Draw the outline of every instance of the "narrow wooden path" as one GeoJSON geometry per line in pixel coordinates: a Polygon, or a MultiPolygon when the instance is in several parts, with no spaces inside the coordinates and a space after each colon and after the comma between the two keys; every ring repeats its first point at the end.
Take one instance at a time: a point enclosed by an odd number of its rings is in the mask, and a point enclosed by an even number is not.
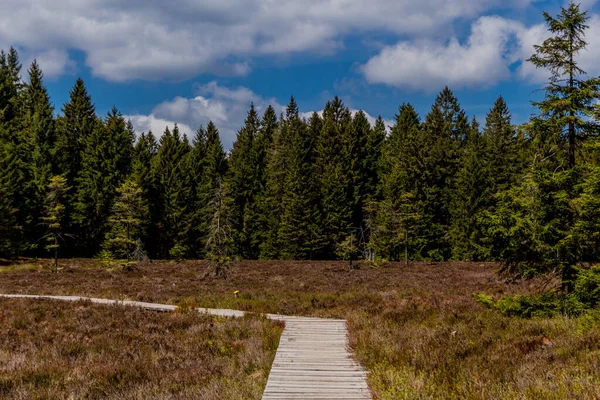
{"type": "MultiPolygon", "coordinates": [[[[347,329],[345,320],[299,317],[274,314],[266,314],[267,318],[285,322],[285,326],[262,400],[309,399],[372,399],[366,382],[367,372],[353,359],[349,350],[347,329]]],[[[133,306],[155,311],[167,312],[176,310],[177,306],[151,303],[71,296],[10,295],[0,294],[4,298],[18,298],[49,299],[63,301],[87,301],[100,304],[133,306]]],[[[220,309],[199,308],[198,312],[227,317],[243,317],[244,311],[220,309]]]]}

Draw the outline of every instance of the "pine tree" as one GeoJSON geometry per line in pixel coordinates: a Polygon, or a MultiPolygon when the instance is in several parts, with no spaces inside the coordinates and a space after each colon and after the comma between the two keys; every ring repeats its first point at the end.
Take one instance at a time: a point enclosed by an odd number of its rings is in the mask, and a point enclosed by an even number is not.
{"type": "MultiPolygon", "coordinates": [[[[263,216],[261,222],[263,229],[262,241],[260,243],[260,259],[277,259],[279,256],[280,244],[278,235],[281,215],[283,211],[281,207],[285,189],[286,172],[288,168],[289,161],[287,157],[287,150],[290,145],[291,138],[289,136],[290,131],[282,127],[283,116],[281,116],[280,121],[273,135],[273,144],[269,152],[266,173],[266,183],[265,194],[260,204],[261,212],[263,216]]],[[[298,109],[293,96],[288,105],[288,112],[292,114],[296,113],[298,109]]]]}
{"type": "Polygon", "coordinates": [[[450,225],[450,205],[455,185],[455,177],[459,166],[461,149],[470,129],[468,121],[465,114],[451,90],[446,87],[437,97],[433,106],[424,123],[424,141],[422,145],[423,153],[422,175],[419,183],[421,194],[419,198],[422,203],[424,215],[421,219],[422,223],[418,230],[418,235],[425,243],[421,254],[425,258],[440,260],[448,259],[451,255],[451,251],[448,234],[450,225]]]}
{"type": "Polygon", "coordinates": [[[156,223],[156,228],[158,232],[158,247],[157,252],[159,257],[166,258],[175,253],[177,258],[188,255],[190,250],[182,239],[187,235],[186,229],[185,218],[187,211],[189,195],[190,188],[186,186],[187,179],[186,174],[186,157],[190,149],[189,143],[181,137],[177,125],[172,132],[167,127],[160,140],[160,145],[157,155],[153,158],[152,171],[158,188],[160,211],[157,215],[161,218],[156,223]]]}
{"type": "Polygon", "coordinates": [[[206,244],[206,253],[213,266],[214,274],[219,277],[226,278],[233,258],[234,246],[232,219],[232,197],[226,184],[219,177],[218,184],[212,192],[212,197],[208,205],[209,209],[209,219],[206,244]]]}
{"type": "Polygon", "coordinates": [[[77,228],[77,243],[82,254],[93,255],[99,250],[107,229],[106,223],[117,189],[121,184],[130,171],[131,157],[133,150],[133,132],[131,127],[114,107],[108,115],[105,122],[98,121],[95,128],[91,134],[85,138],[84,147],[82,154],[81,168],[76,179],[76,191],[73,214],[73,219],[77,228]]]}
{"type": "Polygon", "coordinates": [[[451,205],[452,219],[450,229],[450,234],[452,245],[452,258],[456,260],[467,260],[474,261],[485,260],[490,256],[482,244],[485,240],[481,220],[486,209],[492,188],[490,177],[497,172],[488,173],[490,165],[486,159],[486,149],[484,139],[479,131],[479,125],[474,118],[472,124],[471,131],[464,147],[460,168],[456,176],[456,189],[453,194],[451,205]]]}
{"type": "Polygon", "coordinates": [[[47,229],[45,237],[46,243],[45,249],[53,253],[54,263],[54,273],[58,272],[58,256],[61,242],[64,241],[64,225],[63,225],[65,206],[65,197],[68,190],[65,178],[60,176],[53,176],[49,181],[45,213],[42,219],[43,223],[47,229]]]}
{"type": "Polygon", "coordinates": [[[110,251],[114,255],[121,258],[125,258],[129,261],[132,257],[135,250],[143,235],[143,230],[148,218],[148,206],[143,196],[143,192],[140,186],[134,180],[130,179],[122,184],[117,190],[117,196],[112,207],[110,217],[107,219],[110,227],[102,247],[110,251]]]}
{"type": "MultiPolygon", "coordinates": [[[[195,228],[197,237],[203,242],[199,253],[204,254],[209,233],[211,219],[213,216],[214,208],[210,205],[216,191],[220,190],[228,170],[228,165],[226,157],[219,134],[218,130],[212,121],[207,124],[201,143],[204,143],[204,159],[199,184],[197,185],[196,206],[194,220],[197,225],[195,228]]],[[[229,196],[231,195],[230,189],[225,186],[227,190],[223,191],[229,196]]],[[[229,217],[232,218],[232,210],[228,210],[229,217]]],[[[230,205],[231,199],[223,200],[230,205]]]]}
{"type": "Polygon", "coordinates": [[[252,103],[243,128],[239,131],[229,158],[230,173],[227,181],[233,197],[233,223],[236,246],[236,253],[245,258],[249,258],[253,256],[251,248],[251,239],[254,234],[254,228],[250,210],[256,210],[256,197],[260,189],[258,180],[260,169],[258,164],[256,143],[259,129],[259,118],[252,103]]]}
{"type": "Polygon", "coordinates": [[[156,224],[160,219],[159,215],[160,209],[160,203],[158,187],[152,169],[153,160],[158,151],[158,144],[152,132],[146,133],[142,132],[139,136],[133,150],[132,157],[132,170],[131,177],[141,189],[143,198],[149,206],[149,214],[142,229],[142,241],[150,257],[156,257],[155,249],[158,248],[157,238],[158,234],[156,224]]]}
{"type": "Polygon", "coordinates": [[[335,255],[337,245],[343,241],[351,232],[354,227],[352,219],[353,207],[353,190],[351,172],[351,154],[347,131],[351,129],[352,119],[350,111],[337,96],[333,101],[327,103],[323,113],[323,123],[321,133],[317,141],[315,170],[320,192],[322,214],[320,218],[324,236],[329,242],[326,247],[326,252],[331,256],[335,255]]]}
{"type": "Polygon", "coordinates": [[[496,101],[493,107],[488,113],[486,117],[486,123],[483,132],[487,156],[487,163],[492,174],[493,182],[492,192],[509,189],[515,181],[522,168],[520,164],[517,143],[517,135],[514,127],[511,122],[511,115],[504,99],[501,95],[496,101]]]}
{"type": "Polygon", "coordinates": [[[250,231],[248,255],[249,258],[256,259],[260,257],[261,250],[260,246],[266,239],[266,233],[268,229],[269,214],[264,213],[266,201],[267,192],[268,170],[269,156],[273,143],[275,133],[278,128],[277,116],[275,110],[272,106],[268,106],[263,115],[260,125],[254,148],[255,149],[256,171],[254,186],[255,190],[255,196],[254,207],[246,210],[246,221],[250,231]]]}
{"type": "Polygon", "coordinates": [[[381,161],[382,175],[382,181],[380,190],[382,199],[376,204],[371,203],[368,207],[375,213],[375,227],[370,238],[371,245],[381,257],[394,260],[404,259],[420,259],[422,243],[418,236],[417,226],[419,205],[424,199],[423,190],[420,191],[423,171],[422,146],[424,135],[421,130],[421,123],[418,115],[411,104],[402,104],[396,116],[396,123],[392,128],[390,136],[384,142],[381,161]]]}
{"type": "Polygon", "coordinates": [[[18,55],[15,49],[11,48],[8,54],[0,51],[0,188],[2,192],[0,203],[0,229],[5,236],[0,240],[1,252],[8,256],[22,254],[29,246],[24,227],[29,220],[24,206],[28,203],[28,198],[20,195],[21,191],[28,186],[27,163],[28,150],[18,128],[17,114],[20,101],[20,93],[22,86],[20,79],[20,72],[21,66],[18,55]]]}
{"type": "Polygon", "coordinates": [[[12,160],[11,153],[12,146],[0,139],[0,193],[3,193],[0,197],[0,257],[9,257],[14,255],[17,245],[20,230],[17,221],[16,214],[17,210],[14,205],[14,200],[13,185],[11,181],[11,176],[8,172],[12,169],[10,165],[12,160]]]}
{"type": "Polygon", "coordinates": [[[73,186],[78,172],[81,168],[82,157],[81,154],[84,149],[87,138],[91,135],[97,124],[97,118],[94,105],[82,79],[78,78],[75,84],[69,93],[70,97],[69,102],[64,105],[63,110],[63,117],[59,119],[59,126],[57,132],[57,139],[55,152],[57,161],[58,172],[66,177],[68,186],[73,186]]]}
{"type": "Polygon", "coordinates": [[[582,79],[586,72],[579,67],[577,57],[580,52],[585,49],[587,44],[584,39],[585,31],[590,27],[585,23],[589,18],[586,12],[581,11],[579,5],[571,2],[567,8],[561,6],[561,13],[555,18],[545,11],[544,18],[552,35],[540,45],[534,45],[536,53],[527,60],[532,63],[538,68],[548,69],[551,75],[548,83],[545,88],[545,99],[539,102],[532,103],[540,109],[540,115],[532,120],[533,124],[541,125],[538,129],[553,130],[561,135],[566,134],[566,139],[568,150],[568,165],[570,169],[575,166],[577,141],[586,137],[600,132],[598,121],[588,118],[594,115],[594,102],[599,99],[600,78],[582,79]]]}
{"type": "Polygon", "coordinates": [[[318,205],[317,189],[313,176],[312,164],[315,157],[315,137],[308,128],[306,123],[300,118],[298,109],[292,100],[286,111],[286,117],[281,123],[281,129],[286,131],[285,136],[290,140],[284,152],[287,167],[283,183],[283,193],[281,201],[281,217],[277,234],[280,245],[279,257],[285,259],[311,259],[320,249],[315,247],[316,242],[318,218],[318,205]]]}
{"type": "Polygon", "coordinates": [[[20,208],[23,216],[24,234],[34,247],[41,247],[39,242],[43,235],[39,222],[44,210],[46,187],[52,173],[53,167],[52,163],[54,154],[52,152],[55,140],[53,110],[47,91],[43,84],[43,74],[35,60],[28,70],[29,82],[24,85],[21,97],[19,112],[19,126],[23,151],[25,169],[23,173],[25,179],[24,186],[20,192],[20,197],[25,199],[20,208]]]}

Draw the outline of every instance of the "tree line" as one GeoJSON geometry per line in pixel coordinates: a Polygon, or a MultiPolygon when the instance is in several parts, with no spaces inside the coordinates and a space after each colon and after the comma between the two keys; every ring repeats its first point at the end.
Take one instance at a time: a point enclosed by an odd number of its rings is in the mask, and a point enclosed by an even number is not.
{"type": "Polygon", "coordinates": [[[380,116],[371,126],[364,111],[353,112],[337,97],[326,103],[323,111],[304,119],[293,97],[281,115],[270,105],[261,115],[252,104],[230,152],[224,152],[217,127],[211,122],[190,137],[167,127],[158,139],[152,132],[137,133],[116,108],[100,118],[82,80],[78,78],[60,115],[55,112],[44,84],[42,72],[35,60],[21,80],[21,65],[15,48],[0,57],[0,257],[47,255],[54,239],[63,256],[96,256],[102,249],[124,257],[142,249],[152,258],[202,258],[216,251],[248,259],[333,259],[351,256],[395,260],[501,260],[519,268],[559,267],[598,258],[600,247],[600,163],[598,78],[588,78],[575,59],[584,46],[587,14],[571,3],[556,18],[544,13],[552,37],[536,47],[530,62],[551,72],[543,100],[534,104],[540,112],[522,126],[514,126],[507,103],[499,96],[482,123],[467,116],[453,92],[445,87],[423,119],[409,102],[401,104],[392,126],[387,127],[380,116]]]}

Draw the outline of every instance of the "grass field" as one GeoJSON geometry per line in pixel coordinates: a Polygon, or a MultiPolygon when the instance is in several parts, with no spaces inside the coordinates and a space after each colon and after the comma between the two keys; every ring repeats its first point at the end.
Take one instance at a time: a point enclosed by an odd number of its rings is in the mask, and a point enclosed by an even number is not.
{"type": "Polygon", "coordinates": [[[120,306],[104,306],[83,303],[63,303],[46,300],[0,299],[0,399],[169,399],[190,398],[213,399],[260,399],[282,330],[282,325],[259,318],[227,319],[210,317],[195,313],[158,313],[120,306]]]}
{"type": "Polygon", "coordinates": [[[298,315],[348,318],[351,344],[359,359],[370,372],[369,383],[375,396],[382,399],[531,399],[598,398],[600,383],[600,326],[591,317],[530,320],[505,317],[478,304],[471,295],[483,292],[496,298],[509,294],[539,292],[545,283],[537,280],[513,285],[494,274],[496,264],[462,263],[415,263],[409,265],[386,263],[375,269],[365,266],[353,272],[342,262],[237,262],[227,280],[217,279],[206,273],[209,265],[203,262],[153,262],[127,273],[103,268],[93,260],[65,260],[60,274],[52,275],[47,268],[48,261],[0,267],[0,293],[71,294],[134,300],[298,315]],[[233,295],[234,289],[240,291],[238,298],[233,295]]]}

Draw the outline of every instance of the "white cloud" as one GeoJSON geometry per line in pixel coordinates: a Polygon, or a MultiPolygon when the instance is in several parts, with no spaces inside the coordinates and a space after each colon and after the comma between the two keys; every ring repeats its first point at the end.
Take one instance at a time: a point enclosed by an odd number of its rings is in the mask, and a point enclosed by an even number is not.
{"type": "MultiPolygon", "coordinates": [[[[0,37],[5,44],[16,45],[30,53],[53,51],[65,54],[69,50],[79,50],[85,54],[87,64],[95,75],[112,81],[172,79],[185,79],[206,71],[220,75],[244,75],[248,73],[254,56],[303,52],[328,53],[342,46],[344,35],[371,31],[392,33],[398,35],[428,35],[451,30],[451,23],[459,19],[473,18],[491,9],[527,6],[533,0],[419,0],[371,0],[368,6],[361,0],[215,0],[166,2],[162,0],[131,0],[126,2],[114,0],[3,0],[0,5],[0,37]]],[[[49,64],[53,74],[60,69],[58,64],[49,64]]]]}
{"type": "MultiPolygon", "coordinates": [[[[436,91],[447,85],[454,87],[485,88],[513,78],[512,65],[517,66],[517,77],[528,82],[537,84],[547,80],[548,74],[546,70],[536,68],[526,60],[534,53],[534,44],[541,44],[548,35],[547,27],[543,24],[526,27],[520,22],[495,16],[479,18],[472,26],[471,33],[466,43],[462,44],[454,37],[445,43],[427,40],[415,42],[402,41],[393,46],[384,47],[379,54],[370,59],[362,68],[363,73],[369,82],[385,84],[415,90],[436,91]]],[[[600,75],[600,16],[593,14],[588,22],[590,28],[586,33],[588,48],[580,54],[578,60],[582,68],[592,75],[600,75]]]]}
{"type": "MultiPolygon", "coordinates": [[[[177,121],[181,134],[187,134],[190,140],[200,126],[206,126],[210,120],[218,127],[225,149],[231,149],[237,133],[242,126],[252,102],[260,116],[269,105],[273,106],[278,114],[285,112],[285,106],[281,104],[274,98],[266,99],[245,87],[230,88],[222,86],[214,81],[207,84],[196,86],[197,96],[192,98],[177,97],[171,100],[158,104],[149,115],[126,115],[124,119],[130,119],[137,133],[151,131],[159,138],[167,125],[171,129],[177,121]]],[[[377,118],[365,112],[367,118],[373,127],[377,118]]],[[[309,119],[314,112],[300,112],[301,118],[309,119]]],[[[384,120],[387,129],[394,124],[394,120],[384,120]]],[[[352,115],[359,111],[352,109],[352,115]]],[[[322,116],[323,110],[316,112],[322,116]]]]}
{"type": "Polygon", "coordinates": [[[374,83],[383,83],[415,90],[437,90],[446,85],[454,87],[470,86],[476,88],[491,85],[510,76],[507,59],[509,55],[508,50],[508,43],[521,26],[518,22],[508,20],[498,17],[482,17],[472,25],[472,31],[467,43],[462,44],[455,38],[451,38],[446,44],[430,41],[412,42],[403,42],[385,48],[363,66],[363,71],[368,81],[374,83]]]}
{"type": "Polygon", "coordinates": [[[177,122],[181,133],[187,133],[191,138],[201,125],[206,126],[209,121],[213,121],[219,130],[224,147],[228,150],[232,146],[238,130],[242,127],[251,103],[253,102],[258,113],[262,114],[268,105],[272,105],[279,114],[285,108],[274,99],[265,99],[244,86],[233,89],[221,86],[214,81],[197,87],[197,96],[192,98],[177,97],[159,104],[152,110],[151,114],[146,116],[142,115],[126,116],[126,118],[130,118],[137,132],[146,131],[151,128],[155,134],[161,135],[166,125],[172,126],[173,121],[177,122]]]}
{"type": "MultiPolygon", "coordinates": [[[[172,131],[176,122],[158,118],[153,115],[143,115],[138,114],[134,115],[124,115],[125,120],[130,120],[137,134],[144,132],[147,133],[151,131],[156,137],[160,137],[164,133],[166,126],[172,131]]],[[[178,127],[181,133],[190,136],[194,131],[189,125],[177,123],[178,127]]]]}

